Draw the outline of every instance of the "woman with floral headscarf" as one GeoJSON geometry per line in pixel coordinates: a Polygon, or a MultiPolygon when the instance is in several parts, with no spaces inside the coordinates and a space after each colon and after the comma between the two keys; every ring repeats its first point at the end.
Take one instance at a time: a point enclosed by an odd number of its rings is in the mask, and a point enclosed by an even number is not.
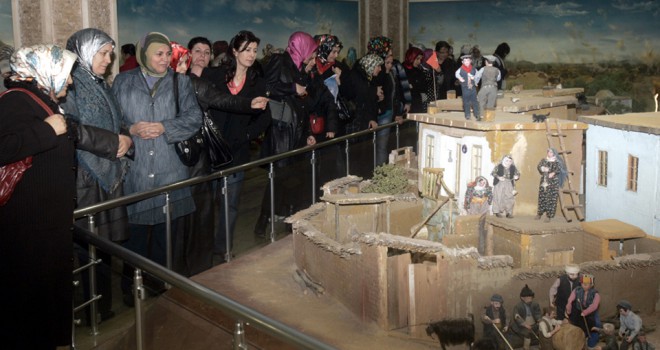
{"type": "Polygon", "coordinates": [[[359,60],[354,68],[351,72],[351,85],[347,92],[347,97],[355,106],[355,117],[346,127],[347,134],[377,127],[378,107],[378,101],[382,100],[384,96],[381,88],[376,85],[376,77],[380,74],[384,61],[380,56],[373,54],[367,54],[359,60]]]}
{"type": "Polygon", "coordinates": [[[516,193],[515,188],[515,181],[519,180],[520,174],[514,163],[511,155],[505,155],[499,164],[495,166],[491,173],[493,177],[494,195],[492,210],[497,217],[502,217],[503,213],[508,218],[513,218],[513,209],[515,202],[515,197],[516,193]]]}
{"type": "Polygon", "coordinates": [[[567,176],[565,164],[554,148],[548,148],[546,157],[540,161],[537,167],[542,176],[540,180],[538,200],[538,206],[536,220],[540,219],[545,212],[546,216],[545,222],[549,222],[555,215],[559,193],[567,176]]]}
{"type": "MultiPolygon", "coordinates": [[[[128,128],[135,146],[135,160],[128,171],[124,189],[127,194],[146,191],[189,178],[188,168],[180,160],[175,150],[174,143],[188,139],[200,129],[202,118],[202,114],[189,78],[179,74],[176,80],[178,93],[175,93],[175,73],[169,68],[171,60],[172,51],[169,38],[162,33],[150,32],[140,39],[136,49],[139,68],[121,73],[115,78],[112,91],[123,111],[123,122],[128,128]]],[[[166,214],[162,209],[165,204],[165,194],[149,198],[128,206],[130,238],[124,243],[125,247],[162,265],[166,265],[166,214]]],[[[169,192],[171,219],[171,227],[177,227],[177,219],[193,212],[195,208],[189,187],[169,192]]],[[[130,304],[131,299],[129,285],[122,279],[126,303],[130,304]]],[[[176,247],[176,242],[172,242],[172,246],[176,247]]]]}
{"type": "MultiPolygon", "coordinates": [[[[100,129],[92,134],[95,145],[104,152],[99,154],[79,149],[75,152],[78,163],[76,180],[77,196],[77,206],[80,208],[123,196],[123,183],[129,161],[125,155],[133,144],[127,129],[121,127],[121,110],[105,79],[107,67],[111,64],[115,41],[103,31],[91,27],[74,33],[67,41],[67,48],[78,56],[77,63],[72,72],[74,87],[68,94],[65,102],[62,106],[69,116],[81,124],[94,126],[100,129]]],[[[128,225],[126,208],[121,206],[98,213],[94,216],[99,236],[118,242],[128,239],[128,225]]],[[[96,268],[98,273],[97,284],[102,297],[99,302],[99,308],[102,319],[106,319],[112,316],[111,260],[111,255],[98,250],[97,254],[103,263],[96,268]]],[[[76,224],[85,229],[89,228],[88,219],[79,219],[76,224]]],[[[86,253],[80,253],[82,262],[87,258],[86,253]]],[[[85,247],[84,243],[75,242],[85,247]]]]}
{"type": "Polygon", "coordinates": [[[75,190],[74,149],[76,138],[75,128],[66,121],[58,103],[67,93],[67,86],[72,83],[70,73],[76,60],[76,54],[53,45],[37,45],[18,49],[10,58],[11,74],[5,80],[5,85],[9,90],[0,97],[0,167],[31,157],[32,163],[16,186],[8,202],[0,207],[0,279],[6,282],[0,307],[3,313],[0,335],[4,349],[49,349],[70,344],[72,319],[72,232],[75,190]],[[39,332],[35,334],[35,320],[39,320],[39,332]]]}

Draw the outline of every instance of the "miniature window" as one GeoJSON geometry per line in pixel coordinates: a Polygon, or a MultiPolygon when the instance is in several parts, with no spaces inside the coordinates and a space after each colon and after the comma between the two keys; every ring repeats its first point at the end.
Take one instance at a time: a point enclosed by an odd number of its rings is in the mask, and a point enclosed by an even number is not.
{"type": "Polygon", "coordinates": [[[475,145],[472,147],[471,164],[471,179],[476,179],[477,177],[482,175],[482,170],[481,166],[482,162],[482,146],[480,145],[475,145]]]}
{"type": "Polygon", "coordinates": [[[599,159],[598,162],[599,166],[598,171],[598,185],[605,187],[607,187],[607,181],[608,159],[608,152],[606,151],[598,151],[598,155],[599,159]]]}
{"type": "Polygon", "coordinates": [[[425,167],[429,168],[433,168],[434,150],[434,136],[432,135],[427,135],[426,138],[426,152],[425,167]]]}
{"type": "Polygon", "coordinates": [[[638,169],[638,164],[639,158],[629,155],[628,164],[628,172],[627,187],[626,189],[630,191],[637,192],[638,169]]]}

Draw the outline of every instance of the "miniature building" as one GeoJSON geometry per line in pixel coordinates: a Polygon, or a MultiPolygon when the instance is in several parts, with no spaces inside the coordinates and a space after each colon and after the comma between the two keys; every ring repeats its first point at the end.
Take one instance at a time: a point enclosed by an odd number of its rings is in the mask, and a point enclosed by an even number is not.
{"type": "MultiPolygon", "coordinates": [[[[505,155],[511,154],[515,164],[521,175],[515,187],[519,189],[514,210],[516,215],[536,215],[538,190],[540,175],[536,167],[540,160],[545,157],[548,146],[548,135],[545,123],[532,123],[532,115],[523,115],[501,112],[497,112],[495,122],[480,122],[465,119],[462,113],[412,114],[408,118],[419,122],[419,166],[421,170],[425,168],[444,168],[444,181],[457,196],[461,204],[468,183],[480,175],[485,177],[492,183],[491,171],[505,155]]],[[[567,165],[576,171],[569,175],[571,181],[577,188],[581,182],[581,170],[583,131],[588,127],[584,123],[552,118],[549,124],[552,132],[557,132],[558,127],[565,136],[563,140],[566,150],[571,151],[566,156],[567,165]]],[[[554,148],[560,148],[555,140],[551,140],[554,148]]],[[[571,200],[567,194],[561,194],[566,201],[571,200]]],[[[421,178],[424,171],[420,171],[420,185],[424,183],[421,178]]]]}
{"type": "Polygon", "coordinates": [[[586,146],[585,193],[588,199],[586,203],[586,219],[590,221],[608,219],[616,219],[637,226],[650,235],[660,237],[660,184],[660,161],[657,156],[660,152],[660,113],[633,113],[617,115],[580,117],[580,121],[590,124],[586,134],[587,139],[586,146]]]}

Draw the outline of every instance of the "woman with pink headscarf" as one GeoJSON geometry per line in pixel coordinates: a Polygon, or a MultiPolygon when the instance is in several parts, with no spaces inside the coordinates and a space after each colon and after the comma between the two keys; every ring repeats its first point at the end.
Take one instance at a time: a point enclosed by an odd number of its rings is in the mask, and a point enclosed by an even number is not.
{"type": "MultiPolygon", "coordinates": [[[[313,83],[311,76],[312,69],[315,67],[318,44],[309,33],[295,32],[290,37],[285,52],[273,55],[264,69],[267,94],[271,100],[284,103],[293,113],[286,113],[283,118],[283,108],[273,110],[271,105],[272,125],[268,132],[261,152],[267,156],[277,154],[316,143],[316,139],[309,128],[309,117],[311,112],[324,113],[337,113],[333,97],[324,84],[313,83]]],[[[283,195],[276,194],[275,212],[279,215],[288,215],[292,212],[308,205],[312,202],[311,193],[301,191],[302,186],[307,186],[300,181],[307,181],[308,177],[299,172],[309,170],[304,161],[300,168],[291,163],[302,160],[290,158],[276,162],[276,167],[297,172],[290,177],[293,182],[275,188],[290,192],[287,196],[287,203],[282,203],[283,195]],[[294,198],[289,194],[303,192],[299,198],[294,198]],[[295,186],[295,190],[285,188],[289,186],[295,186]]],[[[262,215],[270,216],[270,193],[268,188],[262,206],[262,215]]],[[[276,179],[282,179],[287,177],[278,175],[276,179]]]]}

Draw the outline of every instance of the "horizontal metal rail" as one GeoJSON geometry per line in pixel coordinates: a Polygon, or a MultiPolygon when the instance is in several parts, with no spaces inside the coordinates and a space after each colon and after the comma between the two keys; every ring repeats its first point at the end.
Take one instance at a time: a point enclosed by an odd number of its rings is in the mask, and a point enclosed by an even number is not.
{"type": "Polygon", "coordinates": [[[334,349],[334,348],[287,325],[264,315],[255,310],[241,304],[183,276],[167,269],[156,263],[126,249],[106,239],[101,238],[95,235],[90,231],[74,226],[74,236],[89,244],[94,245],[109,254],[120,258],[137,268],[146,271],[163,281],[227,313],[231,316],[267,333],[268,334],[288,343],[304,349],[334,349]]]}

